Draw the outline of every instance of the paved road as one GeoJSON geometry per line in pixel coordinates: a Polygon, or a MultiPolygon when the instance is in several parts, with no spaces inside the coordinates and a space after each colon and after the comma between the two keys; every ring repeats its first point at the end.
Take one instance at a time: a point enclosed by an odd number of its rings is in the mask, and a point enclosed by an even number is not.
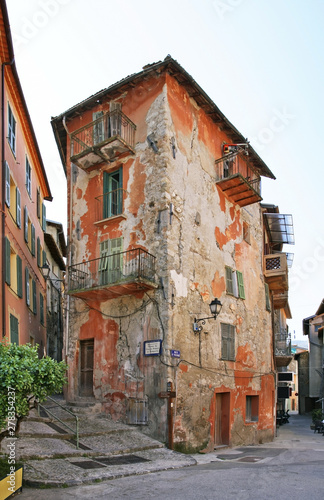
{"type": "Polygon", "coordinates": [[[196,466],[138,476],[132,476],[96,484],[60,489],[39,490],[25,488],[18,500],[90,499],[135,500],[151,499],[158,500],[172,499],[177,500],[249,500],[253,498],[257,500],[272,500],[293,498],[295,500],[324,500],[324,437],[310,430],[310,418],[293,414],[289,423],[279,428],[277,437],[274,442],[252,447],[241,447],[206,455],[194,455],[198,462],[196,466]]]}

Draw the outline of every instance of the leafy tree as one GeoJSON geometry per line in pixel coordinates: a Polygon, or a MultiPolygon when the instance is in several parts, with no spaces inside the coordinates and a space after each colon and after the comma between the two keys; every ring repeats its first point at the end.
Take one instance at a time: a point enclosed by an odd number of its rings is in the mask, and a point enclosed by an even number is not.
{"type": "Polygon", "coordinates": [[[41,402],[45,400],[47,396],[61,391],[66,379],[66,375],[67,365],[63,362],[58,362],[48,357],[38,358],[38,346],[9,344],[4,341],[0,343],[0,442],[6,436],[18,431],[22,418],[28,415],[30,410],[35,404],[35,400],[41,402]]]}

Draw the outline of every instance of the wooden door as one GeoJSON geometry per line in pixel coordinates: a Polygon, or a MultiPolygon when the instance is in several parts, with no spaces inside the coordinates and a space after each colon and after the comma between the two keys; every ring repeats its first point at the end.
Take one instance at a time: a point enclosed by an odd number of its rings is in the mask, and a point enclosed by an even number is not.
{"type": "Polygon", "coordinates": [[[225,445],[229,445],[230,433],[230,392],[224,393],[217,393],[215,396],[216,399],[215,404],[215,434],[214,438],[215,446],[225,445]]]}
{"type": "Polygon", "coordinates": [[[90,340],[85,340],[80,342],[81,358],[80,381],[80,396],[87,397],[93,397],[93,377],[94,355],[94,340],[92,339],[90,340]]]}

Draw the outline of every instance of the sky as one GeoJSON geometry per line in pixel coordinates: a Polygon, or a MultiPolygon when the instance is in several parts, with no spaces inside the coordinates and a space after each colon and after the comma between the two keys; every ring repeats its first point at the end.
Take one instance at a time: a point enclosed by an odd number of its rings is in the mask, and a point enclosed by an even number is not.
{"type": "Polygon", "coordinates": [[[46,170],[54,201],[47,204],[47,218],[66,224],[66,206],[65,177],[50,123],[51,117],[59,115],[82,100],[133,73],[139,72],[144,65],[162,60],[169,54],[191,75],[232,123],[248,140],[274,174],[277,180],[262,179],[262,202],[278,205],[281,214],[292,214],[294,225],[295,245],[285,245],[283,250],[294,254],[294,261],[289,273],[289,303],[293,318],[288,321],[293,340],[302,339],[302,319],[315,314],[324,296],[322,281],[324,274],[324,232],[320,217],[323,209],[324,169],[320,149],[324,142],[323,111],[324,68],[323,59],[324,37],[324,0],[41,0],[6,0],[8,10],[17,69],[46,170]]]}

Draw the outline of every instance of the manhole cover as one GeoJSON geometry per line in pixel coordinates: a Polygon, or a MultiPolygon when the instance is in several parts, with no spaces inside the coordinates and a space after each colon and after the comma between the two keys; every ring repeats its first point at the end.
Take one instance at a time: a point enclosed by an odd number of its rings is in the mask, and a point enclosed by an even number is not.
{"type": "Polygon", "coordinates": [[[124,456],[97,458],[96,459],[97,461],[108,466],[111,465],[120,465],[137,463],[146,462],[150,461],[150,460],[134,455],[124,455],[124,456]]]}
{"type": "Polygon", "coordinates": [[[71,464],[84,469],[90,469],[103,468],[106,466],[101,464],[100,463],[89,460],[88,461],[84,461],[70,462],[71,464]]]}

